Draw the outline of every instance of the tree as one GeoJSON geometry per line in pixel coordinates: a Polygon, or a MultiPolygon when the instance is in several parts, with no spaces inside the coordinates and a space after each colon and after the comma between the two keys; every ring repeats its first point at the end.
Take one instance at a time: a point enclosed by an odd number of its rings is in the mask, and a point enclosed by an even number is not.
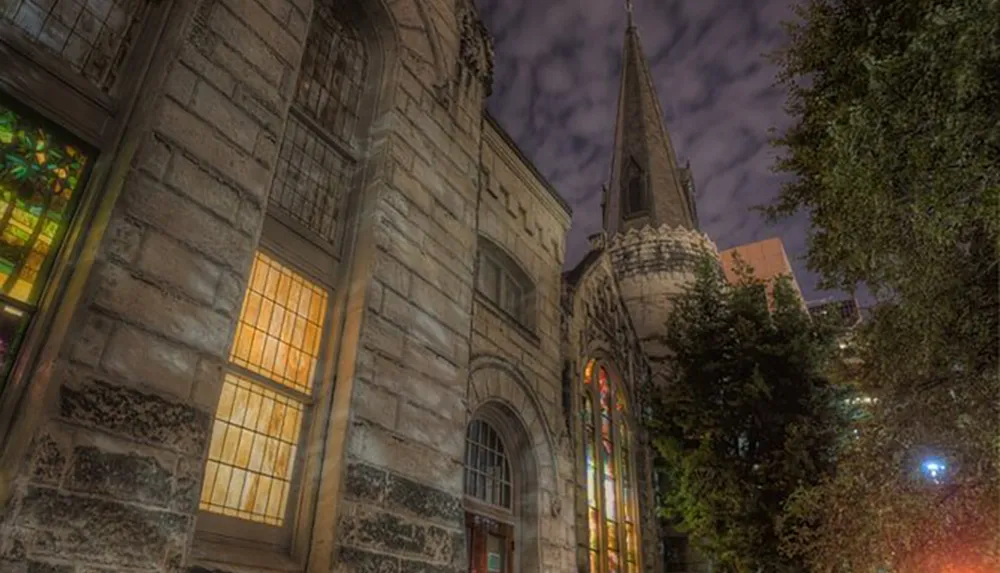
{"type": "Polygon", "coordinates": [[[799,8],[800,21],[789,25],[789,44],[775,55],[794,125],[774,141],[783,153],[776,169],[794,177],[766,210],[772,221],[805,210],[812,220],[807,263],[822,276],[821,287],[851,290],[865,283],[877,300],[873,315],[857,336],[862,364],[857,374],[862,390],[879,400],[856,428],[858,437],[840,453],[836,475],[816,489],[799,494],[793,506],[798,517],[785,522],[786,551],[805,557],[816,571],[871,571],[881,567],[892,571],[1000,570],[1000,455],[998,352],[1000,348],[1000,234],[1000,0],[808,0],[799,8]],[[921,478],[919,466],[932,455],[948,467],[942,482],[921,478]]]}
{"type": "Polygon", "coordinates": [[[826,378],[826,367],[834,352],[832,329],[811,321],[787,278],[774,286],[773,309],[769,310],[765,284],[753,277],[748,267],[741,265],[739,284],[729,286],[716,259],[708,255],[700,264],[695,284],[677,299],[664,341],[672,356],[668,379],[661,385],[653,415],[654,443],[660,456],[661,512],[690,536],[694,546],[723,571],[746,572],[802,571],[802,559],[781,555],[778,525],[786,501],[798,489],[816,484],[831,470],[837,441],[844,427],[838,389],[826,378]]]}

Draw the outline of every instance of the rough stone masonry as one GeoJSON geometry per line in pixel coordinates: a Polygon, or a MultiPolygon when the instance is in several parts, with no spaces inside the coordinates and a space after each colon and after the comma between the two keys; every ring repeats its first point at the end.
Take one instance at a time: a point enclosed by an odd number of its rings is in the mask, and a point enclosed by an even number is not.
{"type": "MultiPolygon", "coordinates": [[[[493,44],[471,0],[2,0],[0,15],[0,113],[35,136],[81,152],[87,164],[48,251],[40,251],[34,298],[21,301],[5,285],[0,302],[25,316],[18,338],[3,339],[7,372],[0,386],[0,571],[15,573],[261,572],[658,571],[662,559],[642,407],[656,370],[645,346],[669,308],[669,296],[688,280],[693,253],[707,245],[681,180],[634,26],[628,28],[612,180],[605,198],[607,234],[574,270],[562,273],[571,209],[484,108],[493,84],[493,44]],[[629,218],[619,206],[628,192],[640,218],[629,218]],[[605,413],[615,428],[595,435],[605,413]],[[599,436],[604,458],[588,447],[599,436]]],[[[45,166],[46,161],[17,147],[1,136],[2,155],[45,166]]],[[[34,197],[23,184],[0,178],[3,196],[34,197]]],[[[44,223],[19,215],[0,219],[2,225],[44,223]]]]}

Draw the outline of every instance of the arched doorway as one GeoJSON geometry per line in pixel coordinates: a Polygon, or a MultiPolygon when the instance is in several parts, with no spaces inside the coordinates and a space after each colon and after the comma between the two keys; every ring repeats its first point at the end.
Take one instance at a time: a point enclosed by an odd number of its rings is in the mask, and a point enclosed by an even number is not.
{"type": "Polygon", "coordinates": [[[526,433],[517,416],[504,404],[490,400],[479,408],[467,427],[465,456],[464,499],[465,504],[468,565],[468,573],[513,573],[539,571],[540,560],[538,534],[538,492],[537,465],[526,433]]]}

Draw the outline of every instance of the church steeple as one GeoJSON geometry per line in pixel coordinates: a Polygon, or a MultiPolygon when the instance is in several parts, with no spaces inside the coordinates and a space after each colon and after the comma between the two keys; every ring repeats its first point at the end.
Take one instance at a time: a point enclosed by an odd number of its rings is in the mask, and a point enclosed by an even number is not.
{"type": "Polygon", "coordinates": [[[664,121],[647,61],[642,49],[634,21],[631,0],[626,0],[628,24],[625,32],[620,91],[610,185],[605,190],[604,227],[609,237],[622,233],[631,228],[668,225],[694,229],[698,227],[692,195],[687,178],[678,164],[664,121]]]}

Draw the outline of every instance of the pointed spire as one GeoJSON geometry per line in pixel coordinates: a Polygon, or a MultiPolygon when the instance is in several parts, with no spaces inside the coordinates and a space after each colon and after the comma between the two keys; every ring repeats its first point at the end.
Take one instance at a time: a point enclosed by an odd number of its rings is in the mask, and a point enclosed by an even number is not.
{"type": "Polygon", "coordinates": [[[697,220],[690,196],[686,189],[684,173],[676,158],[665,124],[649,68],[634,24],[632,0],[626,0],[628,26],[625,32],[619,100],[610,186],[606,193],[605,228],[609,236],[648,225],[657,226],[665,224],[697,229],[697,220]]]}

